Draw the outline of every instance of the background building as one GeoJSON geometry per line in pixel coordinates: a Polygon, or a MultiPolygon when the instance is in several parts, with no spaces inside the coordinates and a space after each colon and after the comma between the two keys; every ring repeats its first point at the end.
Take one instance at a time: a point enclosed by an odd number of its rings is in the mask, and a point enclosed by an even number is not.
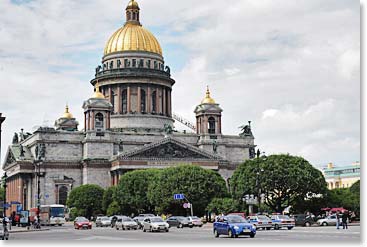
{"type": "MultiPolygon", "coordinates": [[[[171,94],[175,81],[170,74],[170,68],[165,64],[162,50],[159,43],[152,33],[145,29],[140,22],[140,9],[137,2],[132,0],[126,8],[126,23],[114,33],[107,42],[101,64],[95,70],[95,77],[90,81],[95,89],[93,95],[83,103],[84,115],[84,130],[78,131],[79,122],[74,118],[67,105],[63,115],[55,121],[55,128],[41,127],[33,133],[22,132],[14,134],[13,143],[8,148],[3,168],[8,174],[7,201],[18,201],[27,209],[36,206],[36,199],[40,196],[42,204],[65,203],[68,194],[73,187],[91,183],[106,187],[117,184],[119,179],[125,172],[137,169],[161,168],[185,164],[191,164],[218,171],[227,182],[236,167],[245,160],[255,156],[255,146],[250,124],[244,126],[241,134],[236,136],[222,134],[222,110],[212,97],[208,87],[202,102],[195,107],[196,125],[191,127],[196,131],[179,133],[174,131],[171,94]],[[37,196],[37,185],[39,180],[41,194],[37,196]]],[[[11,210],[15,210],[15,205],[11,210]]]]}
{"type": "Polygon", "coordinates": [[[343,188],[347,188],[352,186],[353,184],[359,180],[360,180],[360,162],[356,162],[350,165],[337,167],[332,164],[334,163],[329,163],[327,167],[322,169],[327,185],[329,189],[343,188]]]}

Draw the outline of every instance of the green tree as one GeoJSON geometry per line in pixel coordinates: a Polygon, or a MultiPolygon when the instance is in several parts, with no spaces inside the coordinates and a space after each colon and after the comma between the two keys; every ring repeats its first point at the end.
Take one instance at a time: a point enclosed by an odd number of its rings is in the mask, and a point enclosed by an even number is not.
{"type": "Polygon", "coordinates": [[[236,200],[235,199],[226,197],[227,198],[215,198],[210,202],[206,208],[207,211],[215,213],[217,215],[222,213],[225,214],[232,212],[235,212],[242,211],[240,203],[236,200]]]}
{"type": "Polygon", "coordinates": [[[357,215],[359,215],[360,209],[360,182],[358,181],[349,188],[341,188],[330,190],[328,193],[328,200],[326,205],[329,207],[343,207],[346,209],[356,212],[357,215]]]}
{"type": "Polygon", "coordinates": [[[106,212],[109,206],[114,200],[115,198],[114,199],[115,194],[116,186],[113,186],[108,188],[104,191],[102,203],[102,209],[105,213],[106,212]]]}
{"type": "Polygon", "coordinates": [[[1,185],[0,190],[0,201],[4,201],[4,195],[5,191],[3,187],[1,185]]]}
{"type": "Polygon", "coordinates": [[[315,168],[306,160],[300,157],[282,154],[280,155],[272,155],[265,158],[257,158],[252,160],[248,160],[236,169],[230,181],[230,186],[233,197],[238,200],[246,194],[253,194],[257,195],[260,189],[265,195],[265,204],[276,212],[281,212],[289,205],[293,206],[297,201],[325,195],[327,189],[325,180],[321,172],[315,168]]]}
{"type": "Polygon", "coordinates": [[[163,169],[158,175],[158,179],[154,180],[148,188],[148,199],[155,207],[156,212],[160,214],[162,213],[183,214],[190,212],[190,210],[183,209],[183,204],[186,200],[174,200],[174,194],[184,194],[185,196],[193,205],[194,214],[200,216],[205,213],[205,208],[214,197],[224,197],[228,195],[227,189],[224,179],[215,171],[204,169],[195,165],[178,165],[180,166],[163,169]]]}
{"type": "Polygon", "coordinates": [[[148,169],[146,170],[137,170],[125,173],[120,179],[116,189],[114,198],[119,204],[125,214],[129,214],[133,213],[135,214],[147,212],[151,213],[155,209],[148,199],[147,194],[148,189],[152,182],[158,178],[158,174],[162,171],[159,169],[148,169]]]}
{"type": "Polygon", "coordinates": [[[106,211],[107,215],[109,216],[121,214],[121,209],[120,204],[116,201],[112,201],[109,205],[106,211]]]}
{"type": "Polygon", "coordinates": [[[67,202],[69,208],[75,207],[78,213],[83,213],[83,216],[90,218],[92,215],[97,214],[102,212],[102,201],[103,197],[104,189],[97,185],[91,184],[83,185],[73,189],[70,193],[67,202]]]}

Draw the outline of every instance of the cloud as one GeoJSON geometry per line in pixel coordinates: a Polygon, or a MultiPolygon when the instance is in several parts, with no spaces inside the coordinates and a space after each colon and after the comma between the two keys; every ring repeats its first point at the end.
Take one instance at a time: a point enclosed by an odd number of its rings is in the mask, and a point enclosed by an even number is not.
{"type": "MultiPolygon", "coordinates": [[[[159,0],[153,1],[139,0],[142,22],[145,27],[156,30],[155,34],[163,47],[164,54],[169,50],[186,51],[185,57],[178,52],[173,55],[166,55],[166,65],[177,64],[176,70],[171,71],[176,83],[173,89],[173,110],[194,123],[195,117],[193,111],[205,95],[206,86],[209,85],[213,97],[223,109],[222,127],[225,134],[239,134],[239,126],[251,119],[257,146],[268,153],[285,152],[303,155],[315,164],[352,162],[359,158],[360,132],[360,41],[360,2],[345,0],[285,0],[281,2],[266,0],[220,1],[200,2],[192,0],[180,1],[159,0]]],[[[13,134],[22,127],[27,130],[46,121],[52,122],[62,114],[66,101],[70,106],[70,111],[83,123],[81,104],[93,92],[89,82],[94,73],[94,67],[100,62],[105,43],[110,35],[123,24],[126,1],[117,0],[105,1],[53,0],[16,1],[5,0],[0,2],[0,9],[6,10],[0,16],[0,74],[0,110],[7,118],[3,126],[2,158],[13,134]]],[[[183,127],[177,124],[178,129],[183,127]]]]}

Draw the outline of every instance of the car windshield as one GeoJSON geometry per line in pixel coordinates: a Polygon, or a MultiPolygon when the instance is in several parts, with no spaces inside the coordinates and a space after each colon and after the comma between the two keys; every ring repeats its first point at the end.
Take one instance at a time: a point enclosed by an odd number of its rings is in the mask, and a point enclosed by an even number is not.
{"type": "Polygon", "coordinates": [[[151,222],[165,222],[160,218],[151,218],[151,220],[150,218],[151,222]]]}
{"type": "Polygon", "coordinates": [[[129,222],[134,221],[130,218],[123,218],[124,223],[125,222],[129,222]]]}
{"type": "Polygon", "coordinates": [[[261,220],[268,220],[268,217],[264,216],[258,216],[258,219],[261,220]]]}
{"type": "Polygon", "coordinates": [[[227,219],[229,223],[247,223],[247,221],[243,218],[241,216],[231,215],[232,216],[227,216],[227,219]]]}
{"type": "Polygon", "coordinates": [[[178,216],[177,219],[180,220],[187,220],[187,218],[180,216],[178,216]]]}
{"type": "Polygon", "coordinates": [[[279,215],[278,218],[281,219],[290,219],[290,217],[286,215],[279,215]]]}
{"type": "Polygon", "coordinates": [[[76,221],[79,222],[89,222],[88,219],[87,219],[83,217],[79,218],[77,218],[76,221]]]}
{"type": "Polygon", "coordinates": [[[105,221],[110,219],[107,217],[103,217],[100,219],[105,221]]]}

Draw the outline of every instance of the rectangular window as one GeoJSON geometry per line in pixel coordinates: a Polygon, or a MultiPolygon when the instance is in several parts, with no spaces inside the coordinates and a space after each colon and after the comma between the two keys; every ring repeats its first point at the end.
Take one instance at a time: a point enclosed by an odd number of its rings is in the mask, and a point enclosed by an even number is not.
{"type": "Polygon", "coordinates": [[[132,59],[132,67],[136,67],[136,59],[132,59]]]}

